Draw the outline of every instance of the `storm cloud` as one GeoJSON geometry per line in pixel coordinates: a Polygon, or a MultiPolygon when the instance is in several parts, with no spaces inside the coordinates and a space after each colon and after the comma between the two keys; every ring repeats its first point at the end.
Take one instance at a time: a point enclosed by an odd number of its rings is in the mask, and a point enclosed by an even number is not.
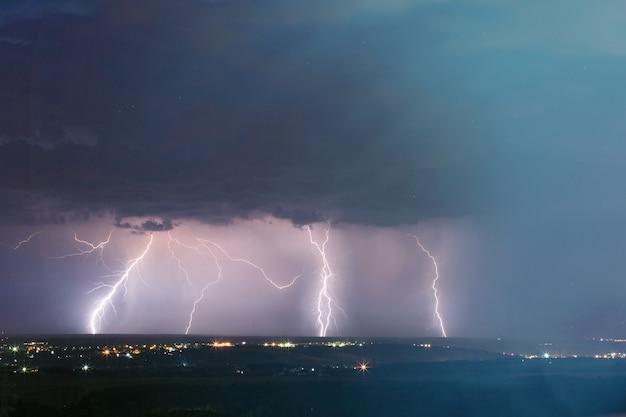
{"type": "MultiPolygon", "coordinates": [[[[0,179],[3,193],[23,194],[27,201],[42,193],[58,201],[60,214],[80,210],[91,212],[109,210],[116,216],[154,216],[197,219],[216,223],[271,214],[301,224],[323,219],[372,224],[408,224],[425,217],[467,215],[480,208],[484,174],[491,164],[487,151],[490,141],[471,125],[472,111],[438,95],[439,86],[418,81],[431,58],[418,46],[427,40],[419,31],[419,13],[399,4],[378,20],[366,18],[373,5],[365,4],[360,12],[322,2],[317,13],[309,14],[306,10],[239,2],[111,2],[93,3],[76,11],[73,3],[61,2],[56,9],[32,6],[32,13],[7,12],[0,33],[5,39],[22,39],[22,43],[0,42],[0,54],[7,59],[0,69],[0,83],[6,87],[0,96],[0,179]]],[[[32,221],[42,217],[33,204],[18,206],[6,219],[17,222],[27,210],[32,221]]]]}
{"type": "MultiPolygon", "coordinates": [[[[318,288],[319,259],[313,257],[304,225],[331,226],[330,251],[340,279],[336,288],[349,317],[340,330],[357,334],[417,334],[432,324],[431,298],[405,297],[428,287],[433,268],[406,235],[416,232],[441,263],[442,311],[452,334],[520,337],[554,335],[625,338],[626,323],[623,304],[626,237],[625,155],[626,57],[622,2],[555,1],[548,4],[487,0],[214,1],[77,1],[9,0],[0,4],[0,240],[3,252],[0,312],[6,327],[41,329],[54,320],[83,331],[83,313],[100,294],[84,297],[107,271],[89,270],[74,257],[62,265],[54,257],[91,248],[74,237],[97,243],[113,235],[105,260],[122,267],[154,236],[155,246],[145,267],[154,273],[153,280],[181,289],[168,259],[173,237],[190,247],[209,237],[241,257],[264,251],[257,261],[275,266],[279,276],[307,270],[290,299],[257,329],[277,332],[279,327],[310,335],[310,297],[318,288]],[[59,309],[69,290],[83,305],[35,319],[27,314],[33,305],[59,309]],[[17,253],[10,249],[33,233],[44,229],[17,253]],[[289,319],[290,308],[300,309],[300,319],[289,319]]],[[[232,307],[264,311],[266,300],[256,300],[247,283],[255,273],[223,262],[231,269],[228,298],[213,292],[225,318],[232,307]]],[[[136,308],[146,319],[108,324],[115,330],[147,331],[151,311],[138,299],[136,308]]],[[[196,285],[201,289],[207,266],[189,254],[197,263],[196,285]]],[[[238,331],[245,332],[250,313],[242,312],[238,331]]],[[[198,294],[186,288],[185,307],[198,294]]]]}

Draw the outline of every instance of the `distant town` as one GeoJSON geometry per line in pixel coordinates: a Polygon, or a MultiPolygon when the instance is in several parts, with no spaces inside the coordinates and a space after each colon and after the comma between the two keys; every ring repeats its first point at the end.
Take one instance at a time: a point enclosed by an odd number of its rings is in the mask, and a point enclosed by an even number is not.
{"type": "Polygon", "coordinates": [[[477,339],[453,339],[435,338],[416,343],[406,339],[337,340],[317,338],[313,339],[259,338],[233,338],[158,336],[117,335],[107,336],[79,336],[42,337],[4,336],[0,339],[0,366],[14,373],[36,373],[42,368],[65,368],[88,373],[101,369],[124,368],[187,368],[228,365],[235,375],[258,374],[258,370],[246,372],[246,367],[266,363],[279,363],[289,365],[272,375],[321,375],[335,373],[338,369],[364,371],[375,366],[401,362],[405,363],[454,360],[494,360],[499,358],[517,358],[521,360],[582,358],[605,359],[626,359],[626,350],[614,349],[626,341],[622,339],[592,339],[581,342],[578,351],[570,346],[566,349],[558,348],[552,343],[539,343],[531,347],[520,342],[516,348],[509,344],[506,351],[497,350],[500,340],[492,341],[477,339]]]}
{"type": "Polygon", "coordinates": [[[225,337],[162,335],[73,335],[17,336],[3,335],[0,339],[0,417],[14,417],[48,415],[59,417],[70,416],[218,417],[358,415],[363,416],[397,415],[402,416],[425,415],[588,416],[626,411],[623,395],[626,388],[625,340],[591,339],[568,341],[509,341],[498,339],[445,338],[402,339],[225,337]]]}

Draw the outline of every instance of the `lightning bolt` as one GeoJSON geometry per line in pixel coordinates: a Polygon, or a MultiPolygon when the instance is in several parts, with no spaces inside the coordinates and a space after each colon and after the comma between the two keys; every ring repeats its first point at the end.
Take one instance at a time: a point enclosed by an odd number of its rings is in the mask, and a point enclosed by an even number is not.
{"type": "Polygon", "coordinates": [[[111,276],[118,279],[112,284],[101,283],[89,292],[93,292],[103,288],[108,288],[108,292],[97,304],[95,308],[90,315],[89,326],[92,334],[96,334],[99,326],[105,314],[107,305],[109,306],[115,311],[113,300],[114,297],[121,287],[126,295],[126,284],[129,279],[131,272],[138,267],[139,264],[144,258],[149,251],[153,241],[154,237],[151,233],[149,241],[143,252],[136,258],[127,262],[125,269],[116,273],[111,276]]]}
{"type": "Polygon", "coordinates": [[[216,279],[205,284],[201,291],[199,296],[194,301],[189,317],[188,323],[185,331],[185,335],[189,334],[189,332],[193,324],[193,320],[197,305],[203,300],[205,292],[209,287],[217,283],[221,280],[222,276],[222,269],[217,258],[214,253],[210,248],[206,248],[213,259],[218,272],[216,279]]]}
{"type": "MultiPolygon", "coordinates": [[[[168,249],[170,253],[170,262],[174,261],[178,268],[185,278],[186,283],[195,291],[196,287],[191,281],[188,272],[185,268],[181,259],[177,256],[172,244],[175,244],[183,248],[194,251],[199,255],[204,258],[207,254],[198,247],[185,244],[172,236],[171,232],[168,232],[168,249]]],[[[197,306],[203,299],[206,291],[209,287],[219,282],[222,276],[222,269],[217,258],[211,249],[207,248],[208,255],[212,258],[217,269],[217,279],[207,282],[202,288],[199,294],[194,301],[190,312],[185,332],[186,336],[188,334],[193,324],[193,321],[197,306]]]]}
{"type": "Polygon", "coordinates": [[[185,245],[178,240],[173,237],[170,230],[168,232],[168,242],[167,246],[170,253],[170,264],[172,261],[176,262],[178,269],[183,275],[187,284],[193,289],[195,290],[195,286],[190,280],[188,271],[184,268],[181,260],[176,254],[172,245],[174,243],[181,247],[194,250],[198,252],[198,248],[185,245]]]}
{"type": "Polygon", "coordinates": [[[258,270],[262,275],[266,281],[267,281],[276,288],[280,290],[290,287],[305,273],[303,272],[295,276],[286,284],[281,285],[276,282],[269,277],[263,268],[252,262],[248,260],[239,258],[235,258],[228,254],[223,247],[212,241],[204,239],[197,239],[204,247],[210,250],[209,244],[213,246],[220,250],[228,259],[234,262],[244,263],[258,270]]]}
{"type": "Polygon", "coordinates": [[[109,269],[107,265],[105,264],[103,255],[104,249],[110,242],[113,231],[111,230],[108,235],[106,240],[96,244],[83,240],[79,238],[76,232],[74,232],[74,241],[86,247],[86,248],[77,250],[77,252],[65,254],[65,255],[54,257],[51,259],[64,259],[72,257],[88,255],[93,253],[99,250],[99,257],[100,263],[109,269]]]}
{"type": "Polygon", "coordinates": [[[334,300],[330,292],[329,283],[335,275],[331,268],[326,255],[326,246],[330,237],[330,224],[328,224],[325,233],[325,238],[321,244],[314,239],[311,227],[307,225],[306,228],[308,232],[311,245],[315,248],[322,261],[322,268],[320,272],[320,280],[321,286],[318,294],[316,303],[317,317],[316,323],[319,328],[319,337],[325,337],[331,322],[337,327],[336,319],[333,314],[333,307],[339,310],[345,315],[345,313],[337,304],[334,300]]]}
{"type": "Polygon", "coordinates": [[[416,235],[409,234],[410,237],[414,238],[416,242],[419,247],[428,257],[432,261],[434,268],[435,276],[431,283],[431,287],[433,292],[434,302],[434,313],[433,322],[431,326],[427,330],[427,331],[435,327],[439,327],[441,333],[444,338],[448,338],[447,337],[442,317],[439,311],[439,306],[440,302],[438,293],[437,282],[439,278],[438,264],[435,258],[423,245],[419,239],[416,235]]]}
{"type": "Polygon", "coordinates": [[[233,257],[220,245],[213,241],[207,239],[195,238],[200,246],[194,246],[183,243],[174,237],[169,233],[168,247],[170,254],[170,262],[174,262],[186,281],[192,288],[196,288],[191,281],[188,271],[184,268],[182,260],[175,254],[174,245],[195,252],[200,256],[204,258],[210,258],[215,265],[217,272],[217,278],[205,284],[194,301],[190,312],[185,334],[188,334],[193,325],[194,316],[196,312],[197,307],[202,301],[208,288],[218,283],[222,278],[222,269],[218,255],[220,253],[226,258],[232,262],[243,263],[255,269],[260,272],[264,279],[277,289],[281,290],[292,286],[304,274],[304,270],[301,274],[295,276],[287,284],[280,284],[271,278],[262,267],[246,259],[233,257]]]}
{"type": "Polygon", "coordinates": [[[0,242],[1,245],[5,247],[13,250],[17,250],[18,249],[23,245],[30,242],[31,239],[40,234],[44,232],[45,231],[38,231],[33,233],[26,238],[20,241],[14,245],[12,245],[2,242],[0,242]]]}

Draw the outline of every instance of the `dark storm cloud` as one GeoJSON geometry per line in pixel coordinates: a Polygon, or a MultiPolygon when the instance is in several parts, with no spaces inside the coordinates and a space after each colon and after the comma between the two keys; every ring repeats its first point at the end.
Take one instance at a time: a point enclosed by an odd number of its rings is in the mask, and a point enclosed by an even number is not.
{"type": "MultiPolygon", "coordinates": [[[[59,229],[73,228],[76,223],[93,223],[96,230],[79,234],[93,240],[109,233],[111,219],[128,228],[113,237],[175,228],[180,235],[188,219],[227,225],[234,242],[251,231],[237,228],[237,219],[272,214],[300,225],[322,219],[381,225],[413,224],[444,266],[458,263],[454,274],[441,268],[442,309],[464,334],[515,337],[552,335],[605,336],[611,327],[613,337],[624,338],[626,323],[621,295],[626,291],[625,163],[626,47],[623,18],[626,7],[621,0],[605,0],[602,5],[582,0],[540,2],[436,0],[244,1],[29,1],[0,1],[0,223],[3,242],[18,242],[33,232],[57,227],[32,223],[60,223],[59,229]],[[424,218],[465,215],[477,226],[463,247],[479,248],[471,255],[436,248],[437,237],[423,233],[424,218]],[[475,273],[466,267],[463,256],[477,264],[475,273]]],[[[344,275],[384,285],[387,271],[375,275],[361,263],[376,259],[369,248],[344,275]]],[[[14,296],[12,280],[3,280],[3,318],[15,316],[11,306],[31,289],[14,296]]],[[[3,275],[11,278],[10,261],[15,254],[4,247],[3,275]]],[[[34,250],[53,235],[44,233],[23,249],[34,250]]],[[[343,246],[333,233],[330,244],[352,249],[357,241],[346,238],[343,246]]],[[[378,240],[374,235],[361,235],[358,240],[378,240]]],[[[65,229],[60,240],[73,237],[65,229]]],[[[31,257],[24,265],[38,267],[31,257]]]]}
{"type": "Polygon", "coordinates": [[[48,15],[62,14],[84,16],[91,14],[99,4],[103,4],[101,0],[5,0],[0,7],[0,26],[9,22],[17,20],[32,20],[41,18],[48,15]]]}
{"type": "Polygon", "coordinates": [[[28,10],[9,9],[0,28],[0,37],[22,41],[0,43],[0,86],[0,146],[2,195],[43,192],[66,204],[65,209],[112,210],[117,217],[134,216],[190,217],[212,222],[226,222],[233,218],[269,214],[303,223],[323,218],[378,224],[412,223],[425,216],[464,215],[481,206],[481,180],[491,161],[487,158],[488,140],[471,123],[472,111],[439,93],[443,87],[420,81],[430,56],[421,49],[420,14],[399,1],[377,20],[370,16],[379,6],[365,3],[362,9],[353,3],[356,13],[324,1],[314,14],[276,2],[267,5],[243,2],[109,2],[82,7],[79,3],[32,4],[28,10]]]}
{"type": "Polygon", "coordinates": [[[132,232],[136,234],[142,234],[146,232],[161,231],[167,231],[171,230],[175,227],[175,223],[168,219],[155,219],[143,221],[136,224],[126,220],[122,219],[117,219],[115,225],[116,227],[124,229],[131,229],[132,232]]]}

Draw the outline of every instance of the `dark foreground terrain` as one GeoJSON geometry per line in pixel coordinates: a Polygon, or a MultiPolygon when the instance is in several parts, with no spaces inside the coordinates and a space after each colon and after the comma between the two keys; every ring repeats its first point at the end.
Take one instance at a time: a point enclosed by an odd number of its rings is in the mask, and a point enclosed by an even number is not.
{"type": "Polygon", "coordinates": [[[535,357],[471,348],[390,342],[332,344],[325,342],[274,345],[258,343],[185,343],[141,341],[65,341],[6,343],[1,353],[0,416],[144,416],[149,417],[204,416],[588,416],[616,414],[626,411],[626,359],[583,357],[535,357]]]}

